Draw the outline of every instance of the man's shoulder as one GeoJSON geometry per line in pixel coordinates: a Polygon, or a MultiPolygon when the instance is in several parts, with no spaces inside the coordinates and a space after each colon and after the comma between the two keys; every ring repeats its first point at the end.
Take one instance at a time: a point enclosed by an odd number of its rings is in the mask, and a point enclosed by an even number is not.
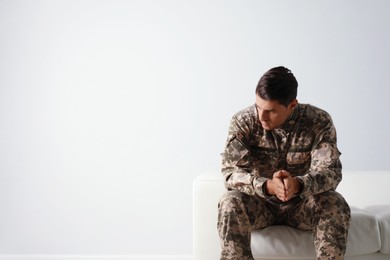
{"type": "Polygon", "coordinates": [[[251,119],[256,118],[256,109],[254,105],[252,105],[247,107],[243,109],[242,109],[235,113],[233,117],[239,120],[247,120],[251,119]]]}
{"type": "Polygon", "coordinates": [[[327,121],[332,120],[331,117],[331,116],[328,112],[323,109],[310,104],[300,104],[301,109],[303,116],[309,119],[316,121],[327,121]]]}
{"type": "Polygon", "coordinates": [[[257,117],[257,111],[255,105],[251,105],[253,106],[250,106],[240,110],[233,115],[231,123],[231,127],[235,127],[240,129],[243,130],[250,131],[257,127],[258,118],[257,117]]]}
{"type": "Polygon", "coordinates": [[[329,124],[333,124],[333,121],[331,116],[328,112],[321,108],[308,104],[301,104],[301,118],[303,121],[305,125],[312,126],[316,126],[320,128],[324,126],[329,124]]]}

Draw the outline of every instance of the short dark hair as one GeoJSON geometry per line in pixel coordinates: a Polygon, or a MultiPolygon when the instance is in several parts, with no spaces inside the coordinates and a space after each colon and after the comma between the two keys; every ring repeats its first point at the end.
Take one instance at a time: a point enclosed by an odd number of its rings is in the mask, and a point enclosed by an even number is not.
{"type": "Polygon", "coordinates": [[[256,94],[261,98],[268,101],[271,100],[277,100],[281,104],[287,107],[297,96],[298,83],[295,77],[291,71],[283,66],[279,66],[271,69],[264,73],[264,74],[260,79],[256,88],[256,94]]]}

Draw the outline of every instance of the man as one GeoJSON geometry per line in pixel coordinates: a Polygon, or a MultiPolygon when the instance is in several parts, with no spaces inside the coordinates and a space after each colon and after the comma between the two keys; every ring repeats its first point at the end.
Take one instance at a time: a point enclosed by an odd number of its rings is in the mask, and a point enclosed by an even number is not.
{"type": "Polygon", "coordinates": [[[274,224],[288,225],[300,229],[313,231],[317,259],[343,259],[346,249],[346,243],[350,219],[350,209],[343,197],[335,190],[342,178],[340,156],[336,140],[336,131],[329,113],[310,105],[298,103],[296,98],[298,84],[292,72],[284,67],[275,67],[266,72],[261,78],[256,89],[256,103],[233,116],[229,130],[225,151],[222,155],[222,170],[227,191],[222,197],[218,206],[218,229],[222,247],[221,260],[234,259],[242,260],[253,259],[250,244],[251,230],[261,229],[274,224]]]}

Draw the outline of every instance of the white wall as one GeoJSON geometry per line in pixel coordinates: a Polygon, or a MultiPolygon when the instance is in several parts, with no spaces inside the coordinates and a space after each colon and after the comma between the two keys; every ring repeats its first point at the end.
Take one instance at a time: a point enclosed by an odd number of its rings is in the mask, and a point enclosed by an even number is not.
{"type": "Polygon", "coordinates": [[[22,1],[0,0],[0,254],[53,254],[192,255],[192,179],[208,170],[218,170],[229,121],[234,112],[254,103],[254,89],[262,73],[275,65],[285,65],[293,71],[299,82],[299,99],[326,109],[332,114],[338,131],[339,145],[345,170],[390,169],[388,155],[390,124],[388,119],[389,105],[390,32],[389,1],[308,1],[135,1],[22,1]]]}

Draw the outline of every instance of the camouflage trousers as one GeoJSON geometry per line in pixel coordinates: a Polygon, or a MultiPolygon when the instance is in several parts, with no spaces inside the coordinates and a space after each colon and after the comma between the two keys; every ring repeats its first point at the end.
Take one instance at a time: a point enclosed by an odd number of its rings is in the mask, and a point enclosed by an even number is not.
{"type": "Polygon", "coordinates": [[[255,196],[250,196],[237,191],[227,191],[221,199],[218,205],[218,229],[222,250],[220,260],[250,260],[254,259],[251,251],[251,231],[257,229],[261,229],[274,224],[283,225],[287,225],[304,230],[313,230],[314,242],[316,251],[317,259],[343,259],[346,249],[346,244],[350,219],[350,209],[347,203],[341,195],[334,191],[329,191],[316,195],[305,198],[296,197],[285,203],[279,203],[272,200],[268,200],[255,196]]]}

